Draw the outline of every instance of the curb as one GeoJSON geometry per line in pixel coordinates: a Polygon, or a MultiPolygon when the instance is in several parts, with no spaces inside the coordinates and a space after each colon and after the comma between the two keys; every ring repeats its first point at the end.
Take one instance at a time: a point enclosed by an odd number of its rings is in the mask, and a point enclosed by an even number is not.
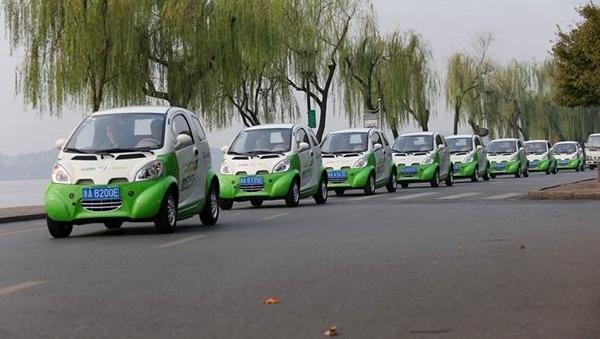
{"type": "Polygon", "coordinates": [[[600,189],[596,192],[588,192],[566,191],[551,191],[551,189],[560,187],[561,186],[569,184],[575,184],[583,182],[594,181],[598,180],[596,178],[592,179],[581,180],[565,184],[551,186],[542,188],[538,190],[532,190],[528,191],[528,198],[532,200],[600,200],[600,189]]]}
{"type": "Polygon", "coordinates": [[[0,224],[5,223],[34,220],[43,219],[47,216],[46,215],[43,204],[36,206],[32,206],[12,207],[0,208],[0,224]]]}
{"type": "Polygon", "coordinates": [[[44,213],[40,213],[42,214],[33,214],[21,215],[4,217],[0,217],[0,224],[5,223],[17,222],[22,221],[28,221],[42,219],[46,218],[46,214],[44,213]]]}

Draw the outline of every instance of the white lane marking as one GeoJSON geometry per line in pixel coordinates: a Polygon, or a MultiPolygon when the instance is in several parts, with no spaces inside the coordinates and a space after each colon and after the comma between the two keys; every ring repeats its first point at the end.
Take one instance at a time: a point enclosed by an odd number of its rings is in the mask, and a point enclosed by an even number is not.
{"type": "Polygon", "coordinates": [[[476,196],[481,194],[483,193],[477,192],[466,192],[468,193],[464,193],[447,196],[437,198],[437,200],[448,200],[464,198],[476,196]]]}
{"type": "Polygon", "coordinates": [[[170,242],[166,243],[157,246],[155,247],[161,248],[165,248],[174,246],[189,242],[194,240],[207,237],[206,235],[194,235],[196,236],[192,236],[184,238],[170,242]]]}
{"type": "Polygon", "coordinates": [[[521,196],[525,194],[526,193],[507,193],[503,194],[501,194],[490,196],[483,199],[487,200],[498,200],[511,198],[521,196]]]}
{"type": "Polygon", "coordinates": [[[3,232],[0,232],[0,237],[14,235],[18,234],[27,233],[35,231],[43,230],[47,228],[45,228],[39,227],[41,228],[34,228],[19,230],[3,232]]]}
{"type": "Polygon", "coordinates": [[[46,283],[46,281],[44,280],[40,280],[38,281],[29,281],[13,285],[2,287],[0,289],[0,297],[22,290],[40,285],[46,283]]]}
{"type": "Polygon", "coordinates": [[[377,196],[378,195],[365,195],[367,196],[356,197],[347,199],[347,201],[360,201],[373,198],[377,196]]]}
{"type": "Polygon", "coordinates": [[[284,213],[279,213],[267,216],[260,219],[262,221],[266,221],[274,219],[279,217],[284,216],[288,214],[288,212],[282,212],[284,213]]]}
{"type": "Polygon", "coordinates": [[[438,192],[424,192],[426,193],[422,193],[410,194],[402,196],[391,198],[388,200],[407,200],[414,199],[422,197],[434,195],[439,194],[438,192]]]}

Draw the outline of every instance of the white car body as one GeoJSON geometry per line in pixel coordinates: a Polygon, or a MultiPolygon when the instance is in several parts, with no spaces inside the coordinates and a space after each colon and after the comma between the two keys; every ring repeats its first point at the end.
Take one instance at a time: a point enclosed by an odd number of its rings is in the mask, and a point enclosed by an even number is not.
{"type": "Polygon", "coordinates": [[[586,165],[591,169],[595,169],[600,161],[600,133],[596,133],[594,134],[590,134],[587,141],[585,145],[586,165]]]}

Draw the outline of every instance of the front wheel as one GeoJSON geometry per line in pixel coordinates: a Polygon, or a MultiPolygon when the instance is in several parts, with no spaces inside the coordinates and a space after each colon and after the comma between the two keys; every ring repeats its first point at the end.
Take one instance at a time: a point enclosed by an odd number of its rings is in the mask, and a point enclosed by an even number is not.
{"type": "Polygon", "coordinates": [[[491,179],[495,179],[496,178],[496,174],[492,173],[490,173],[490,177],[491,179]]]}
{"type": "Polygon", "coordinates": [[[386,184],[386,188],[389,193],[393,193],[396,192],[397,188],[397,179],[396,172],[393,168],[391,173],[390,176],[387,186],[386,184]]]}
{"type": "Polygon", "coordinates": [[[445,179],[445,185],[449,187],[454,185],[454,174],[453,169],[451,166],[450,169],[449,169],[445,179]]]}
{"type": "Polygon", "coordinates": [[[172,233],[176,225],[177,219],[177,200],[172,190],[169,190],[165,196],[161,205],[160,210],[154,221],[154,224],[157,231],[162,234],[168,233],[172,233]]]}
{"type": "Polygon", "coordinates": [[[490,171],[489,166],[486,166],[486,168],[485,172],[483,176],[484,181],[489,181],[490,179],[490,171]]]}
{"type": "Polygon", "coordinates": [[[375,178],[373,173],[371,173],[368,178],[367,184],[364,189],[364,194],[367,195],[372,195],[374,194],[376,189],[375,178]]]}
{"type": "Polygon", "coordinates": [[[321,178],[321,182],[320,182],[318,191],[317,191],[313,197],[316,203],[319,204],[325,204],[327,201],[328,197],[328,193],[327,182],[325,178],[321,178]]]}
{"type": "Polygon", "coordinates": [[[478,182],[479,180],[479,169],[480,168],[476,167],[472,175],[471,176],[471,181],[474,182],[478,182]]]}
{"type": "Polygon", "coordinates": [[[436,170],[433,177],[430,182],[431,187],[439,187],[439,181],[440,183],[439,176],[439,169],[436,169],[436,170]]]}
{"type": "Polygon", "coordinates": [[[520,167],[519,167],[517,171],[514,176],[516,177],[514,178],[519,178],[521,177],[521,173],[522,171],[520,167]]]}
{"type": "Polygon", "coordinates": [[[203,225],[213,225],[217,223],[219,216],[220,211],[219,210],[218,190],[214,184],[210,186],[210,190],[208,196],[208,198],[202,211],[200,215],[200,219],[203,225]]]}
{"type": "Polygon", "coordinates": [[[121,221],[106,221],[108,222],[104,222],[105,227],[110,230],[117,229],[118,229],[122,226],[123,222],[121,221]]]}
{"type": "Polygon", "coordinates": [[[523,172],[523,177],[527,178],[528,176],[529,178],[529,168],[528,166],[530,165],[527,165],[527,166],[523,172]]]}
{"type": "Polygon", "coordinates": [[[74,226],[70,223],[55,221],[48,217],[47,216],[46,222],[47,220],[47,227],[49,232],[53,238],[64,238],[68,237],[71,233],[74,226]]]}
{"type": "Polygon", "coordinates": [[[285,203],[287,207],[296,207],[299,205],[300,197],[299,181],[298,180],[294,180],[291,185],[287,194],[285,198],[285,203]]]}

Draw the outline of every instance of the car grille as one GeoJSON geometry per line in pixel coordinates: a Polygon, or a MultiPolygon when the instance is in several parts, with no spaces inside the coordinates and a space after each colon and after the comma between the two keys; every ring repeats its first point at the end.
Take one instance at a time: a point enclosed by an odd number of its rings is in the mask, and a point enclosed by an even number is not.
{"type": "Polygon", "coordinates": [[[122,204],[122,199],[113,199],[111,200],[81,200],[81,206],[86,210],[92,212],[100,212],[111,211],[116,210],[120,208],[122,204]]]}
{"type": "Polygon", "coordinates": [[[346,178],[328,178],[328,181],[331,183],[342,183],[346,181],[346,178]]]}
{"type": "Polygon", "coordinates": [[[264,186],[264,184],[255,184],[251,185],[243,184],[245,185],[240,184],[240,188],[242,191],[249,192],[257,192],[263,190],[264,186]]]}

